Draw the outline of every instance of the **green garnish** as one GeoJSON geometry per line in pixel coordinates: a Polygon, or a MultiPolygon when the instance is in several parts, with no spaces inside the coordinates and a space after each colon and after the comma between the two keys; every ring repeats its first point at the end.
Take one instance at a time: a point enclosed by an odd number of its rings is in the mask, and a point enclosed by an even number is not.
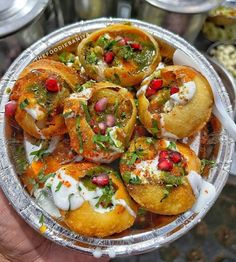
{"type": "Polygon", "coordinates": [[[103,194],[102,195],[99,199],[96,205],[94,206],[97,208],[98,208],[100,204],[103,208],[107,208],[112,205],[112,198],[116,191],[114,187],[110,184],[111,185],[106,186],[103,188],[102,189],[103,194]]]}
{"type": "Polygon", "coordinates": [[[121,118],[124,119],[126,118],[126,113],[124,112],[121,113],[121,118]]]}
{"type": "Polygon", "coordinates": [[[45,183],[50,177],[54,177],[55,175],[55,173],[50,173],[46,175],[42,172],[43,173],[38,176],[39,183],[45,183]]]}
{"type": "Polygon", "coordinates": [[[71,210],[71,199],[73,195],[74,197],[74,193],[70,193],[72,194],[69,194],[68,198],[69,204],[68,212],[69,211],[71,210]]]}
{"type": "Polygon", "coordinates": [[[92,191],[96,190],[96,186],[97,187],[93,182],[92,184],[91,178],[92,177],[86,176],[82,178],[81,181],[86,188],[90,191],[92,191]]]}
{"type": "Polygon", "coordinates": [[[85,102],[81,101],[82,106],[84,113],[85,111],[86,121],[89,122],[91,118],[88,110],[87,104],[85,102]]]}
{"type": "Polygon", "coordinates": [[[137,108],[138,106],[138,99],[134,99],[135,105],[137,108]]]}
{"type": "Polygon", "coordinates": [[[132,46],[127,45],[123,46],[122,46],[119,51],[118,54],[118,55],[126,60],[128,60],[132,58],[133,56],[133,51],[131,47],[132,46]]]}
{"type": "Polygon", "coordinates": [[[77,84],[74,88],[75,93],[76,92],[80,92],[84,90],[84,89],[83,85],[77,84]]]}
{"type": "Polygon", "coordinates": [[[38,184],[34,178],[28,178],[28,182],[27,183],[28,185],[32,185],[33,187],[30,193],[32,196],[33,194],[39,187],[39,182],[38,184]]]}
{"type": "Polygon", "coordinates": [[[98,61],[97,54],[96,56],[95,52],[91,51],[93,52],[90,52],[86,57],[86,61],[90,64],[96,64],[98,61]]]}
{"type": "Polygon", "coordinates": [[[128,152],[127,155],[127,159],[126,164],[129,165],[133,165],[136,161],[138,159],[143,156],[143,149],[141,148],[140,148],[136,149],[136,150],[132,152],[128,152]]]}
{"type": "Polygon", "coordinates": [[[163,196],[161,200],[159,201],[161,202],[169,196],[170,192],[171,191],[167,188],[164,188],[163,191],[163,196]]]}
{"type": "Polygon", "coordinates": [[[166,172],[162,172],[161,175],[161,180],[164,184],[163,195],[163,197],[160,202],[161,202],[166,198],[168,197],[173,187],[176,187],[182,185],[184,183],[183,178],[185,176],[176,176],[169,174],[171,173],[166,172]]]}
{"type": "Polygon", "coordinates": [[[63,184],[60,180],[58,184],[57,184],[55,192],[58,192],[61,188],[63,184]]]}
{"type": "Polygon", "coordinates": [[[113,77],[114,75],[114,80],[113,80],[115,84],[116,84],[120,85],[121,83],[121,81],[119,75],[117,73],[114,73],[113,77]]]}
{"type": "Polygon", "coordinates": [[[58,57],[61,62],[65,64],[70,63],[74,63],[75,59],[75,55],[71,53],[67,52],[62,52],[64,53],[61,53],[58,57]]]}
{"type": "Polygon", "coordinates": [[[47,156],[49,153],[48,151],[47,153],[47,148],[40,148],[40,149],[33,151],[29,154],[32,156],[34,156],[34,160],[37,161],[43,159],[43,157],[47,156]]]}
{"type": "Polygon", "coordinates": [[[151,130],[154,135],[157,135],[158,131],[160,130],[158,126],[158,121],[154,119],[153,119],[152,123],[152,127],[151,130]]]}
{"type": "MultiPolygon", "coordinates": [[[[175,186],[176,187],[183,184],[183,176],[176,176],[169,174],[171,173],[166,172],[162,172],[161,175],[161,180],[166,184],[164,185],[168,185],[175,186]]],[[[171,186],[167,186],[169,187],[171,186]]]]}
{"type": "Polygon", "coordinates": [[[205,167],[208,165],[211,167],[213,167],[215,165],[215,161],[213,160],[202,159],[201,162],[201,168],[200,172],[202,173],[205,167]]]}
{"type": "Polygon", "coordinates": [[[126,171],[123,175],[123,178],[126,183],[133,184],[141,184],[142,181],[141,180],[138,176],[135,175],[130,172],[126,171]]]}
{"type": "Polygon", "coordinates": [[[112,49],[113,46],[118,42],[120,41],[114,40],[113,40],[109,42],[105,45],[104,49],[108,50],[112,49]]]}
{"type": "Polygon", "coordinates": [[[74,111],[70,109],[71,110],[67,110],[69,111],[63,113],[62,115],[64,118],[68,118],[70,115],[74,113],[74,111]]]}
{"type": "Polygon", "coordinates": [[[77,116],[76,125],[76,131],[78,136],[80,149],[79,148],[79,153],[83,153],[83,144],[82,135],[80,129],[80,118],[81,117],[77,116]]]}
{"type": "Polygon", "coordinates": [[[170,150],[176,150],[177,149],[176,144],[175,142],[170,141],[168,146],[167,149],[170,150]]]}
{"type": "Polygon", "coordinates": [[[99,146],[100,148],[105,149],[106,149],[106,144],[105,146],[104,142],[110,142],[110,137],[108,136],[103,135],[99,134],[97,134],[93,136],[93,142],[99,146]]]}
{"type": "Polygon", "coordinates": [[[28,104],[29,106],[29,102],[28,99],[23,99],[25,100],[21,102],[20,105],[20,109],[24,109],[28,104]]]}

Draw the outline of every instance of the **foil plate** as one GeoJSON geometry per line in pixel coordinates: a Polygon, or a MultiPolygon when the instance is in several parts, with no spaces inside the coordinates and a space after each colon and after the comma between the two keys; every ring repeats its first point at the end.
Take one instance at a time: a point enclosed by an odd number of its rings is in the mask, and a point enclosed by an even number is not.
{"type": "MultiPolygon", "coordinates": [[[[103,239],[81,236],[63,227],[52,218],[36,204],[34,200],[27,192],[22,185],[16,171],[16,167],[13,158],[14,153],[11,148],[12,143],[11,136],[11,126],[4,117],[4,106],[8,102],[9,96],[6,92],[6,88],[12,87],[22,70],[30,63],[38,57],[50,51],[62,41],[74,35],[78,36],[104,27],[113,23],[127,22],[127,20],[102,18],[89,21],[76,23],[60,29],[43,38],[30,47],[17,58],[6,73],[1,80],[0,85],[1,102],[0,111],[0,185],[9,201],[21,217],[32,227],[39,232],[40,224],[39,219],[43,213],[45,218],[44,223],[47,229],[43,236],[61,245],[92,255],[123,256],[133,254],[139,254],[153,250],[161,246],[167,245],[187,232],[203,218],[218,197],[227,180],[232,160],[232,156],[234,148],[234,143],[223,128],[208,144],[217,143],[216,164],[211,170],[208,181],[215,185],[216,191],[215,199],[210,203],[206,204],[199,214],[195,214],[191,210],[179,216],[172,222],[160,228],[154,228],[141,232],[130,233],[111,237],[103,239]]],[[[225,88],[222,82],[217,74],[206,58],[202,55],[192,46],[188,42],[168,31],[156,26],[136,20],[129,20],[129,21],[152,34],[153,36],[161,39],[170,45],[181,50],[194,60],[197,64],[201,66],[207,76],[212,79],[222,101],[231,117],[233,116],[232,106],[225,88]]]]}

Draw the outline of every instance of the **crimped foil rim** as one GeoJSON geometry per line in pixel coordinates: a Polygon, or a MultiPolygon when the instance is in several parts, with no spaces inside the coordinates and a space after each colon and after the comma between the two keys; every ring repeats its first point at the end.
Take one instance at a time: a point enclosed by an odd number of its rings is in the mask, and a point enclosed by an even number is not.
{"type": "Polygon", "coordinates": [[[74,233],[55,222],[46,212],[41,209],[23,188],[15,172],[8,155],[8,151],[7,140],[5,132],[4,105],[10,97],[3,91],[8,87],[12,86],[22,70],[26,66],[38,56],[48,50],[54,45],[70,36],[99,29],[113,23],[131,22],[155,36],[182,50],[203,68],[206,76],[209,76],[215,83],[221,99],[232,118],[232,109],[228,95],[222,82],[217,74],[206,58],[187,42],[178,36],[166,30],[151,24],[131,19],[100,18],[84,22],[82,21],[62,28],[46,36],[25,50],[14,62],[3,77],[0,83],[0,91],[2,96],[0,110],[0,144],[1,148],[0,167],[0,185],[11,204],[30,226],[39,231],[40,225],[38,219],[43,212],[45,219],[45,223],[48,229],[44,234],[45,237],[63,246],[78,250],[85,253],[92,254],[97,247],[101,248],[104,255],[108,255],[114,251],[118,257],[131,254],[140,254],[170,243],[184,234],[200,221],[205,215],[218,197],[227,180],[232,160],[232,156],[234,149],[234,142],[223,129],[220,135],[220,146],[217,161],[218,165],[213,169],[208,180],[213,183],[216,189],[216,195],[214,201],[205,207],[193,218],[194,214],[189,211],[178,217],[179,225],[174,228],[172,232],[161,234],[161,229],[154,229],[147,232],[123,237],[102,239],[82,236],[74,233]]]}

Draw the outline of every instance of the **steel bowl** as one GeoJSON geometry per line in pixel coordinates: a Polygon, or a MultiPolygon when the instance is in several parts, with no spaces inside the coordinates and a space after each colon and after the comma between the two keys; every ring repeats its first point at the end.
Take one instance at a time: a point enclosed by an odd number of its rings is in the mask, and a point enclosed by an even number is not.
{"type": "MultiPolygon", "coordinates": [[[[139,254],[153,250],[161,246],[167,245],[187,232],[202,219],[214,203],[219,195],[227,180],[232,160],[232,155],[234,148],[233,140],[229,137],[224,129],[214,133],[209,141],[209,149],[215,154],[216,164],[214,168],[212,168],[208,179],[216,188],[216,195],[212,202],[206,204],[202,210],[197,214],[190,210],[180,215],[168,224],[162,227],[155,227],[126,231],[121,234],[116,235],[103,239],[83,236],[75,233],[62,226],[58,223],[36,204],[23,187],[16,173],[16,166],[13,157],[15,154],[15,146],[14,142],[21,143],[21,142],[11,140],[11,134],[12,128],[4,116],[4,107],[9,98],[9,94],[5,91],[7,87],[12,87],[24,67],[39,57],[45,56],[58,49],[60,42],[73,36],[78,36],[104,27],[110,24],[117,23],[127,22],[127,20],[121,19],[112,19],[102,18],[89,21],[76,23],[60,29],[41,39],[21,54],[11,66],[4,76],[0,83],[1,99],[0,124],[0,167],[1,173],[0,180],[0,184],[6,196],[11,204],[22,218],[38,232],[41,225],[39,219],[43,213],[47,229],[43,236],[59,244],[88,254],[101,255],[113,257],[134,254],[139,254]]],[[[204,56],[198,52],[195,48],[183,39],[168,31],[156,26],[136,20],[128,20],[135,25],[145,30],[175,48],[179,48],[204,70],[206,76],[211,78],[223,103],[231,116],[233,116],[232,107],[226,90],[221,80],[213,68],[204,56]]]]}

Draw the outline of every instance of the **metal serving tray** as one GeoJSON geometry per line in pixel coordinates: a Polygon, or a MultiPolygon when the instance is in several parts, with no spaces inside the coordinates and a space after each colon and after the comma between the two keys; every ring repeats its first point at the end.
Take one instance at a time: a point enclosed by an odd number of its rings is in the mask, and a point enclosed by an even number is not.
{"type": "MultiPolygon", "coordinates": [[[[212,206],[219,195],[227,180],[232,160],[232,155],[234,148],[234,142],[227,134],[225,130],[221,129],[216,132],[213,131],[207,144],[207,149],[216,161],[215,167],[211,169],[208,179],[216,188],[216,194],[215,198],[211,203],[207,203],[200,213],[196,214],[191,210],[177,217],[171,222],[161,227],[160,221],[156,226],[136,229],[135,227],[120,234],[103,239],[81,236],[63,227],[38,206],[34,200],[27,192],[22,185],[16,171],[16,166],[15,151],[18,145],[22,145],[24,143],[12,137],[14,127],[4,118],[4,107],[9,98],[5,88],[12,87],[22,70],[35,59],[43,54],[54,52],[59,43],[72,36],[75,38],[81,35],[104,27],[112,23],[116,23],[127,22],[127,20],[120,19],[113,19],[103,18],[89,21],[76,23],[60,29],[43,38],[30,47],[17,58],[3,77],[0,83],[1,100],[0,111],[0,184],[5,194],[9,201],[21,217],[38,232],[40,227],[39,217],[43,214],[47,229],[43,236],[59,244],[85,253],[92,254],[107,255],[111,257],[133,254],[138,254],[150,251],[173,241],[183,235],[199,222],[212,206]]],[[[160,39],[175,48],[178,48],[195,61],[204,71],[206,76],[211,78],[217,90],[222,101],[230,115],[233,116],[232,109],[228,95],[224,86],[216,72],[204,56],[199,53],[193,46],[181,38],[168,31],[156,26],[136,20],[128,20],[137,26],[149,32],[155,37],[160,39]]]]}

